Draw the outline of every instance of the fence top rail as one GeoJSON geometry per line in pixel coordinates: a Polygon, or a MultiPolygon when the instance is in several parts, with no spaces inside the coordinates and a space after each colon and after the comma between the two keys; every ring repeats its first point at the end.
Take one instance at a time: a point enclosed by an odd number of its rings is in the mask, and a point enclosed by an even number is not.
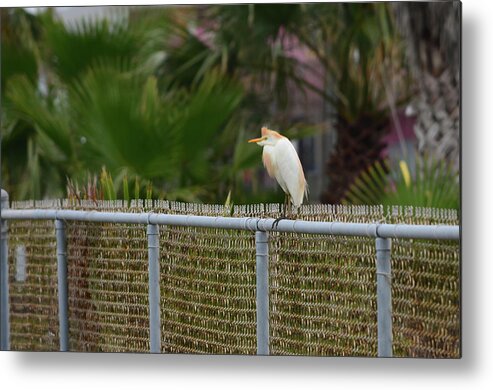
{"type": "Polygon", "coordinates": [[[133,213],[47,209],[1,209],[1,218],[7,220],[54,220],[77,221],[107,223],[150,224],[227,229],[257,231],[269,231],[316,234],[358,236],[371,237],[421,239],[450,240],[460,240],[460,227],[455,225],[421,225],[399,224],[371,223],[326,222],[282,219],[274,226],[274,219],[270,218],[266,219],[251,217],[238,217],[182,215],[153,213],[133,213]]]}

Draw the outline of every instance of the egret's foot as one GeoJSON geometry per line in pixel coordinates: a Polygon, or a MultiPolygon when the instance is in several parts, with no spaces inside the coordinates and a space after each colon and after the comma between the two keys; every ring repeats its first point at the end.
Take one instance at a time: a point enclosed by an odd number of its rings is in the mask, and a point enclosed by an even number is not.
{"type": "Polygon", "coordinates": [[[288,217],[284,216],[282,216],[274,220],[273,224],[272,225],[272,229],[276,229],[280,221],[284,219],[288,219],[288,217]]]}

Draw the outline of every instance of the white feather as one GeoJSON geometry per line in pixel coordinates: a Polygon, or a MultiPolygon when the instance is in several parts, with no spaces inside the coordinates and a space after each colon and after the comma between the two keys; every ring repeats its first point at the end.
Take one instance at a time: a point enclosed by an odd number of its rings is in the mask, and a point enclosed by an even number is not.
{"type": "Polygon", "coordinates": [[[283,138],[277,141],[274,146],[266,145],[265,144],[263,153],[267,153],[271,161],[274,176],[285,193],[289,194],[292,202],[297,208],[302,204],[304,196],[306,192],[306,184],[300,160],[294,147],[288,139],[283,137],[283,138]]]}

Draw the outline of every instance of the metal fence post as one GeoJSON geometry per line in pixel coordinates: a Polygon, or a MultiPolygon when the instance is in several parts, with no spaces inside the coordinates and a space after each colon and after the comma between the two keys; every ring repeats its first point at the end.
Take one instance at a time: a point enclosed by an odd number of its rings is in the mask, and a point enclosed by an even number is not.
{"type": "Polygon", "coordinates": [[[255,239],[256,243],[256,303],[257,325],[257,355],[269,355],[269,276],[268,272],[269,266],[268,243],[268,232],[256,231],[255,239]]]}
{"type": "Polygon", "coordinates": [[[147,224],[148,250],[149,272],[149,307],[150,329],[150,353],[161,353],[161,331],[160,308],[160,273],[159,250],[159,229],[158,225],[152,224],[147,224]]]}
{"type": "Polygon", "coordinates": [[[68,296],[67,273],[67,251],[66,240],[65,223],[61,220],[56,219],[55,222],[57,253],[57,266],[58,286],[59,332],[60,351],[64,352],[69,350],[68,312],[68,296]]]}
{"type": "Polygon", "coordinates": [[[376,238],[377,276],[377,299],[378,343],[378,357],[392,357],[392,313],[391,290],[391,238],[376,238]]]}
{"type": "MultiPolygon", "coordinates": [[[[9,299],[9,288],[8,257],[8,228],[7,221],[2,219],[1,222],[0,245],[0,350],[9,350],[10,346],[9,299]]],[[[8,194],[5,190],[1,189],[1,210],[8,209],[9,207],[9,199],[8,194]]]]}

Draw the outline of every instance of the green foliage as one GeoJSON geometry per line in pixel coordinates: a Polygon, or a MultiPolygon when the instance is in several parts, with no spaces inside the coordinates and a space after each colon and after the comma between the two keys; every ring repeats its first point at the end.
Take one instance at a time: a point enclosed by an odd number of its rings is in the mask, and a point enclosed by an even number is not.
{"type": "Polygon", "coordinates": [[[6,95],[11,105],[12,112],[19,118],[31,123],[45,143],[48,148],[52,148],[52,154],[66,160],[72,155],[73,150],[68,119],[64,112],[63,102],[56,102],[50,97],[43,97],[39,92],[34,84],[26,76],[15,76],[10,79],[7,88],[6,95]]]}
{"type": "Polygon", "coordinates": [[[37,64],[35,56],[33,52],[27,48],[12,42],[7,42],[2,44],[1,68],[2,72],[2,93],[4,92],[5,86],[5,81],[17,74],[25,75],[31,82],[35,82],[37,75],[37,64]]]}
{"type": "Polygon", "coordinates": [[[39,26],[37,20],[22,9],[17,9],[5,9],[0,12],[1,20],[1,38],[2,36],[1,47],[2,55],[0,56],[1,64],[1,79],[2,95],[5,90],[6,81],[14,75],[25,75],[29,80],[34,82],[37,78],[38,72],[37,53],[35,49],[34,36],[38,34],[39,26]]]}
{"type": "Polygon", "coordinates": [[[92,66],[107,62],[122,61],[130,61],[138,56],[141,39],[135,29],[129,29],[122,20],[117,20],[112,23],[104,19],[90,21],[84,20],[69,29],[60,21],[55,20],[48,15],[44,15],[44,40],[51,69],[65,82],[69,82],[75,79],[92,66]]]}
{"type": "Polygon", "coordinates": [[[130,207],[130,195],[129,190],[128,177],[126,173],[125,173],[123,177],[123,199],[126,201],[127,207],[130,207]]]}
{"type": "Polygon", "coordinates": [[[100,180],[102,186],[104,199],[111,200],[116,200],[117,197],[114,185],[113,180],[110,174],[109,175],[104,167],[103,167],[100,180]]]}
{"type": "Polygon", "coordinates": [[[165,60],[160,63],[158,69],[158,74],[172,73],[173,82],[180,86],[184,86],[189,87],[196,84],[202,79],[206,72],[217,67],[220,63],[220,54],[208,46],[195,35],[190,30],[187,26],[175,25],[173,30],[176,37],[173,41],[164,43],[165,51],[167,54],[165,60]],[[179,40],[181,44],[176,44],[175,40],[179,40]]]}
{"type": "Polygon", "coordinates": [[[282,107],[286,107],[289,95],[288,86],[288,81],[293,81],[299,84],[301,80],[297,76],[299,61],[288,53],[289,39],[288,34],[294,26],[306,22],[301,6],[294,4],[252,4],[226,7],[218,6],[211,8],[211,15],[220,27],[215,33],[214,47],[217,55],[221,58],[222,67],[232,73],[247,75],[251,80],[251,89],[258,88],[271,99],[276,101],[282,107]]]}
{"type": "Polygon", "coordinates": [[[233,6],[209,6],[202,9],[182,7],[149,7],[131,10],[127,18],[84,21],[68,28],[50,12],[35,15],[9,13],[6,25],[2,16],[2,30],[8,24],[15,33],[2,35],[2,50],[7,50],[8,59],[2,72],[2,86],[5,90],[3,141],[3,172],[14,198],[61,196],[68,176],[74,183],[86,181],[105,167],[106,173],[113,181],[114,192],[107,190],[106,197],[154,196],[187,201],[222,202],[229,196],[230,201],[277,200],[281,193],[264,192],[254,174],[251,183],[245,184],[252,170],[261,164],[261,149],[245,143],[267,121],[275,129],[277,124],[289,138],[297,138],[311,135],[319,129],[309,123],[294,128],[286,119],[269,117],[274,106],[280,113],[290,97],[288,86],[293,85],[319,93],[342,116],[349,120],[361,118],[361,111],[382,111],[382,70],[377,65],[384,58],[398,58],[388,7],[384,5],[312,4],[252,4],[233,6]],[[319,60],[328,83],[335,88],[335,95],[327,93],[328,88],[315,85],[302,74],[310,66],[292,53],[293,46],[302,44],[319,60]],[[19,60],[23,66],[14,67],[19,60]]]}
{"type": "MultiPolygon", "coordinates": [[[[232,122],[243,97],[243,90],[238,82],[213,69],[208,69],[196,84],[178,86],[173,80],[173,74],[156,77],[153,63],[158,43],[164,41],[172,29],[160,27],[169,19],[158,20],[149,16],[150,26],[143,21],[116,22],[110,25],[107,21],[83,22],[69,29],[48,14],[40,15],[42,31],[40,44],[48,83],[44,91],[38,89],[37,80],[25,74],[9,75],[6,88],[8,116],[27,125],[22,135],[26,143],[25,159],[28,163],[22,170],[23,176],[30,177],[30,191],[22,190],[20,186],[13,192],[16,197],[37,197],[59,195],[56,190],[67,176],[78,182],[89,172],[97,172],[103,165],[110,176],[115,178],[115,187],[119,189],[124,174],[128,182],[134,183],[134,192],[140,195],[140,185],[144,186],[146,196],[164,196],[174,199],[193,201],[215,198],[219,181],[230,176],[223,174],[231,154],[223,139],[231,136],[232,122]],[[46,177],[51,171],[53,178],[46,177]]],[[[108,176],[102,173],[106,198],[111,199],[117,195],[109,190],[108,176]]]]}
{"type": "Polygon", "coordinates": [[[126,172],[114,181],[110,172],[103,166],[101,169],[99,176],[89,174],[80,182],[67,178],[67,198],[76,201],[87,200],[91,200],[96,204],[103,200],[113,200],[122,199],[126,207],[130,207],[132,200],[148,199],[149,200],[155,198],[151,181],[145,181],[145,196],[142,198],[140,190],[140,180],[137,176],[131,179],[134,180],[134,193],[132,198],[129,189],[131,184],[128,176],[126,172]]]}
{"type": "Polygon", "coordinates": [[[307,18],[315,21],[312,25],[296,27],[295,32],[303,44],[307,45],[315,54],[327,73],[328,81],[334,90],[334,96],[324,96],[337,110],[337,115],[348,123],[354,123],[364,114],[389,110],[385,87],[388,83],[389,88],[403,92],[402,99],[406,99],[405,93],[408,80],[402,76],[402,66],[404,53],[402,44],[394,23],[389,5],[385,3],[350,4],[340,3],[336,5],[327,5],[320,7],[306,7],[307,18]],[[399,73],[399,77],[393,76],[399,73]]]}
{"type": "Polygon", "coordinates": [[[221,133],[221,129],[231,117],[241,100],[242,92],[239,86],[212,73],[206,76],[198,86],[190,91],[175,89],[159,93],[155,76],[126,78],[124,74],[108,69],[94,69],[75,87],[73,95],[74,106],[81,133],[87,140],[84,153],[91,157],[88,162],[92,164],[92,169],[105,164],[111,172],[117,173],[126,167],[129,174],[136,175],[149,180],[164,180],[168,183],[175,183],[180,187],[211,180],[210,169],[214,144],[221,133]]]}
{"type": "Polygon", "coordinates": [[[436,161],[430,158],[418,158],[410,171],[408,163],[402,160],[397,164],[392,165],[387,161],[383,163],[377,162],[359,175],[346,193],[343,203],[348,204],[374,204],[430,207],[439,208],[458,208],[460,188],[458,175],[451,166],[443,161],[436,161]]]}
{"type": "Polygon", "coordinates": [[[0,10],[1,24],[1,66],[2,126],[1,130],[2,136],[2,143],[1,148],[2,162],[1,166],[3,187],[10,189],[8,183],[14,182],[18,183],[15,189],[15,194],[20,194],[21,198],[30,197],[38,197],[44,186],[39,177],[32,176],[39,173],[43,164],[43,159],[40,155],[40,147],[35,139],[35,130],[27,123],[9,111],[11,103],[5,92],[9,79],[16,77],[22,77],[34,83],[38,75],[38,55],[35,49],[34,38],[37,34],[39,27],[37,21],[22,9],[18,8],[6,9],[0,10]]]}

